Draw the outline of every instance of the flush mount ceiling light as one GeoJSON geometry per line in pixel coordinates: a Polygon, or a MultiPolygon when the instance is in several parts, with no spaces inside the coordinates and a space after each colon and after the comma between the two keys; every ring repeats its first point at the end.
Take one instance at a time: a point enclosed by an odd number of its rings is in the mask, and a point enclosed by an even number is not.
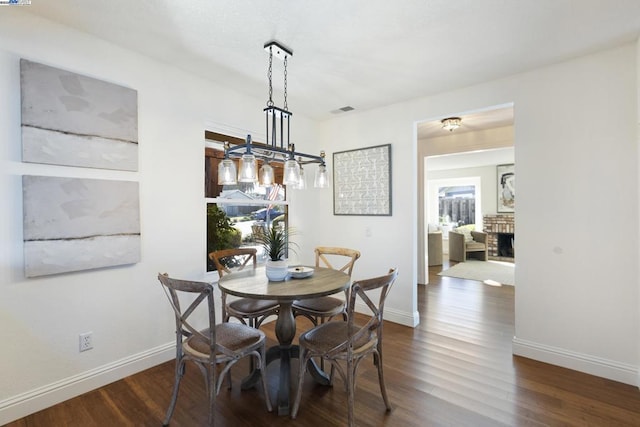
{"type": "Polygon", "coordinates": [[[329,184],[324,151],[318,156],[295,151],[295,145],[290,142],[290,121],[292,114],[288,109],[287,100],[287,68],[288,58],[292,56],[293,52],[276,41],[270,41],[263,46],[269,54],[268,79],[269,89],[269,98],[264,110],[266,121],[266,144],[254,144],[251,139],[251,135],[247,135],[246,144],[231,146],[226,142],[224,151],[225,157],[218,167],[218,184],[234,184],[238,182],[258,182],[258,175],[257,160],[261,160],[264,164],[260,171],[262,185],[271,185],[273,181],[273,170],[269,164],[279,163],[283,164],[284,172],[283,184],[302,189],[301,181],[302,165],[315,163],[320,165],[316,176],[321,175],[314,182],[316,187],[328,188],[329,184]],[[273,101],[272,69],[274,56],[284,61],[284,101],[283,108],[277,107],[273,101]],[[231,159],[239,159],[240,163],[236,181],[235,164],[231,159]]]}
{"type": "Polygon", "coordinates": [[[442,127],[443,129],[447,130],[452,131],[456,129],[461,126],[461,118],[457,117],[449,117],[451,118],[446,118],[442,120],[441,119],[442,127]]]}

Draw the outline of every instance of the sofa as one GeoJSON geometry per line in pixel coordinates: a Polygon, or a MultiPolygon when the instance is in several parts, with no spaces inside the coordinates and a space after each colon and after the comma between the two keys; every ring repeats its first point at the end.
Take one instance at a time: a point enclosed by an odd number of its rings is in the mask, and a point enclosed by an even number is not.
{"type": "Polygon", "coordinates": [[[468,259],[477,259],[483,261],[488,261],[488,254],[487,233],[471,230],[469,228],[459,227],[449,232],[448,236],[449,246],[449,261],[465,262],[468,259]]]}

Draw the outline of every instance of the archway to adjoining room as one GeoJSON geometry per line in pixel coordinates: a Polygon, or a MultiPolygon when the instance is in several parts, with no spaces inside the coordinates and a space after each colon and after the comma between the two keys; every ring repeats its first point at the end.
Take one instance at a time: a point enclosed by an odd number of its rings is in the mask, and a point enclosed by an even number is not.
{"type": "MultiPolygon", "coordinates": [[[[447,181],[455,186],[466,186],[465,182],[475,188],[474,216],[473,223],[483,231],[486,216],[491,221],[494,217],[507,218],[514,224],[515,209],[513,205],[505,207],[503,197],[499,192],[498,178],[502,167],[509,165],[511,173],[515,173],[513,167],[515,161],[513,104],[510,103],[469,112],[451,115],[462,119],[460,127],[452,131],[443,129],[441,121],[444,117],[430,119],[417,124],[418,178],[419,229],[418,248],[418,284],[428,284],[429,264],[429,254],[428,233],[430,223],[432,229],[438,227],[445,233],[453,227],[453,223],[460,224],[460,217],[453,218],[440,214],[441,200],[433,199],[443,193],[455,198],[453,190],[447,188],[447,181]]],[[[445,236],[442,243],[442,255],[446,262],[448,241],[445,236]]],[[[454,203],[467,209],[470,201],[458,201],[454,203]]],[[[469,193],[468,189],[461,188],[459,194],[469,193]]],[[[461,219],[464,223],[472,224],[470,219],[461,219]]],[[[499,258],[495,254],[489,258],[499,258]]]]}

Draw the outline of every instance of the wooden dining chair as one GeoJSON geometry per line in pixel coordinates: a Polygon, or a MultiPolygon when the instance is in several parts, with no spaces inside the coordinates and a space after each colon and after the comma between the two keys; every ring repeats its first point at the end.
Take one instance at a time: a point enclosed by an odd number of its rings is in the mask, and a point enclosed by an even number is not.
{"type": "MultiPolygon", "coordinates": [[[[278,311],[278,303],[273,300],[263,300],[248,298],[229,298],[225,292],[221,292],[221,296],[223,322],[228,322],[231,317],[235,317],[243,323],[253,327],[258,328],[266,318],[272,315],[277,315],[278,311]]],[[[215,251],[210,253],[209,258],[214,262],[220,278],[225,274],[241,270],[250,265],[255,269],[257,265],[257,250],[254,248],[234,248],[215,251]]]]}
{"type": "MultiPolygon", "coordinates": [[[[293,306],[294,316],[303,316],[307,318],[316,326],[341,314],[346,321],[346,301],[348,298],[348,288],[345,292],[345,299],[327,296],[315,298],[294,301],[293,306]]],[[[325,267],[344,272],[351,277],[355,262],[361,255],[359,251],[352,249],[337,247],[315,247],[315,267],[325,267]]]]}
{"type": "Polygon", "coordinates": [[[336,321],[323,323],[302,334],[299,338],[300,352],[299,375],[297,391],[291,414],[292,419],[296,417],[300,405],[303,382],[309,360],[314,357],[319,357],[331,363],[333,374],[334,369],[339,373],[346,385],[348,397],[348,423],[350,427],[354,425],[354,399],[356,370],[362,359],[371,354],[378,371],[378,378],[382,397],[387,410],[391,410],[384,381],[382,351],[383,313],[385,301],[398,274],[396,269],[391,269],[387,275],[365,280],[356,281],[351,286],[350,295],[347,307],[347,321],[341,322],[336,321]],[[370,312],[368,321],[363,325],[356,324],[354,310],[358,300],[366,305],[370,312]],[[369,296],[369,292],[379,289],[379,298],[377,306],[369,296]]]}
{"type": "Polygon", "coordinates": [[[245,357],[250,357],[259,368],[267,410],[271,413],[272,407],[268,392],[266,376],[265,335],[262,331],[240,323],[223,323],[216,325],[213,287],[207,283],[170,278],[166,273],[157,275],[173,310],[176,324],[176,355],[175,378],[171,401],[162,425],[168,426],[176,405],[181,378],[184,374],[186,361],[190,361],[196,364],[204,375],[209,404],[209,425],[214,426],[216,409],[216,397],[225,376],[236,362],[245,357]],[[208,314],[208,327],[201,330],[195,328],[191,322],[191,315],[201,306],[206,306],[208,314]],[[222,369],[218,372],[217,366],[222,364],[222,369]],[[186,306],[180,305],[182,299],[186,306]]]}

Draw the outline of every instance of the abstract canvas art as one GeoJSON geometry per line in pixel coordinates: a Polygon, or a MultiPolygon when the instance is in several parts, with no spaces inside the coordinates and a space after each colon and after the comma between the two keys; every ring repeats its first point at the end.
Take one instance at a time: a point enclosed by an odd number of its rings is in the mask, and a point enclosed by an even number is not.
{"type": "Polygon", "coordinates": [[[138,170],[138,134],[137,91],[118,85],[68,71],[21,59],[20,63],[22,114],[22,145],[24,162],[133,171],[138,170]]]}
{"type": "Polygon", "coordinates": [[[140,262],[140,246],[139,187],[137,182],[25,175],[23,179],[23,196],[25,276],[32,277],[140,262]]]}
{"type": "Polygon", "coordinates": [[[334,181],[334,215],[392,216],[391,195],[391,144],[333,153],[334,181]]]}

